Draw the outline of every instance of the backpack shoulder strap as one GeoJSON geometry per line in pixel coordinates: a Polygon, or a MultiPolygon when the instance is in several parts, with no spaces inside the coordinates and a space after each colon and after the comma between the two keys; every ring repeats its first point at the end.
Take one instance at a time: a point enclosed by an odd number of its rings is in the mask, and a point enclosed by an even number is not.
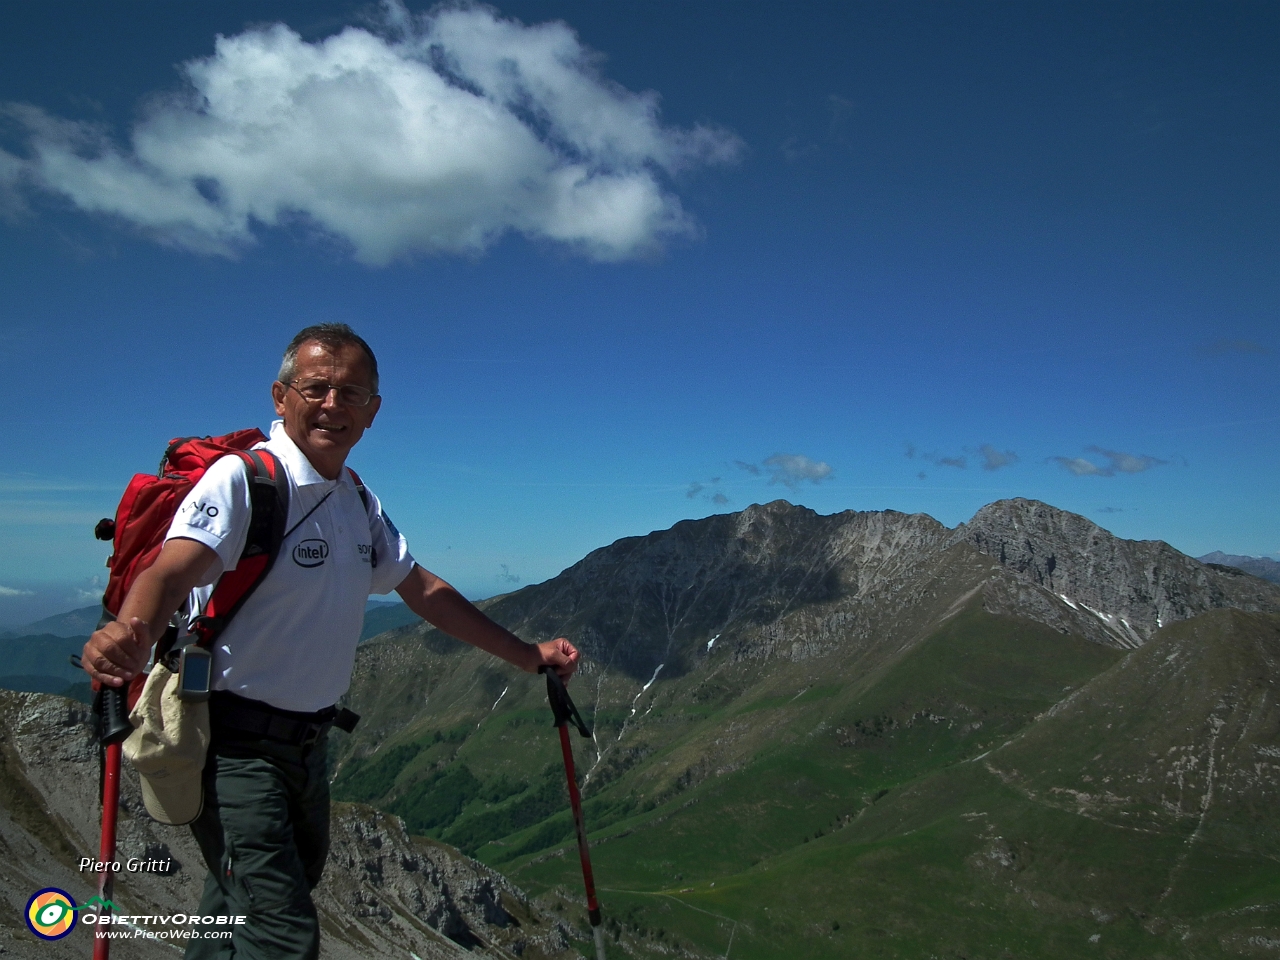
{"type": "MultiPolygon", "coordinates": [[[[369,507],[369,493],[357,473],[349,467],[347,469],[355,485],[367,515],[369,507]]],[[[370,555],[371,568],[376,569],[378,563],[378,559],[376,547],[372,547],[370,555]]]]}
{"type": "Polygon", "coordinates": [[[346,467],[356,487],[356,489],[367,512],[369,507],[369,495],[367,490],[357,473],[351,467],[346,467]]]}
{"type": "Polygon", "coordinates": [[[199,645],[207,648],[212,644],[268,574],[275,561],[284,538],[288,512],[289,482],[280,461],[266,449],[233,452],[245,463],[249,478],[251,515],[245,547],[235,569],[225,572],[219,579],[202,615],[191,623],[191,632],[197,636],[199,645]]]}

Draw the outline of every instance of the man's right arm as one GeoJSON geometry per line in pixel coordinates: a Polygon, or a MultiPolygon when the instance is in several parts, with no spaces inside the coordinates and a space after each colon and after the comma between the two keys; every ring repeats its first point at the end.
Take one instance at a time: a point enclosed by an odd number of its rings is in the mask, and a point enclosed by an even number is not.
{"type": "Polygon", "coordinates": [[[167,541],[155,562],[138,576],[121,607],[117,619],[91,635],[82,652],[82,665],[91,678],[111,687],[122,687],[146,666],[151,647],[163,628],[153,630],[153,625],[165,625],[196,585],[200,583],[217,556],[213,549],[195,540],[179,537],[167,541]]]}

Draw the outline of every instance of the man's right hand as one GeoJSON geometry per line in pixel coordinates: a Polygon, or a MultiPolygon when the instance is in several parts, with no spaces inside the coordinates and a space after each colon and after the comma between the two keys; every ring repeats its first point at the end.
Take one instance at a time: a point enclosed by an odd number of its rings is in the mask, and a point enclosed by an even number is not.
{"type": "Polygon", "coordinates": [[[146,666],[154,639],[150,623],[165,624],[216,559],[215,551],[200,542],[185,538],[174,538],[166,541],[155,563],[139,574],[119,610],[120,619],[108,624],[91,635],[82,652],[82,666],[91,678],[109,687],[122,687],[146,666]]]}
{"type": "Polygon", "coordinates": [[[81,657],[82,666],[92,679],[111,687],[121,687],[141,671],[148,661],[153,641],[148,623],[133,616],[128,622],[113,621],[93,633],[85,644],[81,657]]]}

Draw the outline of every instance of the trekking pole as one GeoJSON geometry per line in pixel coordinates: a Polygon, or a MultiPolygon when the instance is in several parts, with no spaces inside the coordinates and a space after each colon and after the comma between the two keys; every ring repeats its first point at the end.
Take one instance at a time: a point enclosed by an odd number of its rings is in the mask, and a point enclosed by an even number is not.
{"type": "Polygon", "coordinates": [[[601,925],[601,913],[596,897],[580,797],[576,781],[572,749],[567,726],[572,722],[583,737],[591,738],[591,733],[570,698],[564,683],[554,669],[544,665],[539,671],[546,675],[548,697],[554,717],[554,725],[558,728],[565,768],[572,812],[575,825],[588,908],[588,917],[592,930],[597,960],[605,960],[603,929],[601,925]]]}
{"type": "MultiPolygon", "coordinates": [[[[98,879],[99,917],[110,913],[114,879],[113,863],[115,859],[122,747],[123,741],[133,729],[128,717],[127,698],[127,686],[117,688],[104,686],[99,690],[98,703],[100,725],[99,739],[105,750],[105,756],[101,795],[102,810],[99,861],[103,866],[98,879]]],[[[93,960],[108,960],[110,945],[106,926],[98,922],[95,926],[93,960]]]]}

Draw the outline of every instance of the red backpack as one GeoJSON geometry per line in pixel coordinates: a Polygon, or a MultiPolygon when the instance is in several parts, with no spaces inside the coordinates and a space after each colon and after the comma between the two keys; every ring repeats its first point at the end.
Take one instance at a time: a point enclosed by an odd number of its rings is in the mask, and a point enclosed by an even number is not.
{"type": "MultiPolygon", "coordinates": [[[[97,539],[113,541],[113,553],[106,563],[111,572],[103,599],[104,621],[114,619],[138,575],[156,560],[177,509],[193,487],[215,461],[228,454],[240,457],[249,473],[252,515],[245,547],[237,566],[220,577],[203,614],[191,626],[201,646],[209,647],[271,569],[283,539],[288,512],[288,480],[276,457],[265,449],[250,449],[268,438],[258,429],[252,428],[217,437],[176,438],[167,446],[156,474],[136,474],[128,484],[117,510],[115,520],[103,519],[94,528],[97,539]]],[[[157,660],[173,645],[177,630],[171,625],[157,645],[157,660]]],[[[129,707],[136,701],[145,677],[141,674],[130,685],[129,707]]]]}

